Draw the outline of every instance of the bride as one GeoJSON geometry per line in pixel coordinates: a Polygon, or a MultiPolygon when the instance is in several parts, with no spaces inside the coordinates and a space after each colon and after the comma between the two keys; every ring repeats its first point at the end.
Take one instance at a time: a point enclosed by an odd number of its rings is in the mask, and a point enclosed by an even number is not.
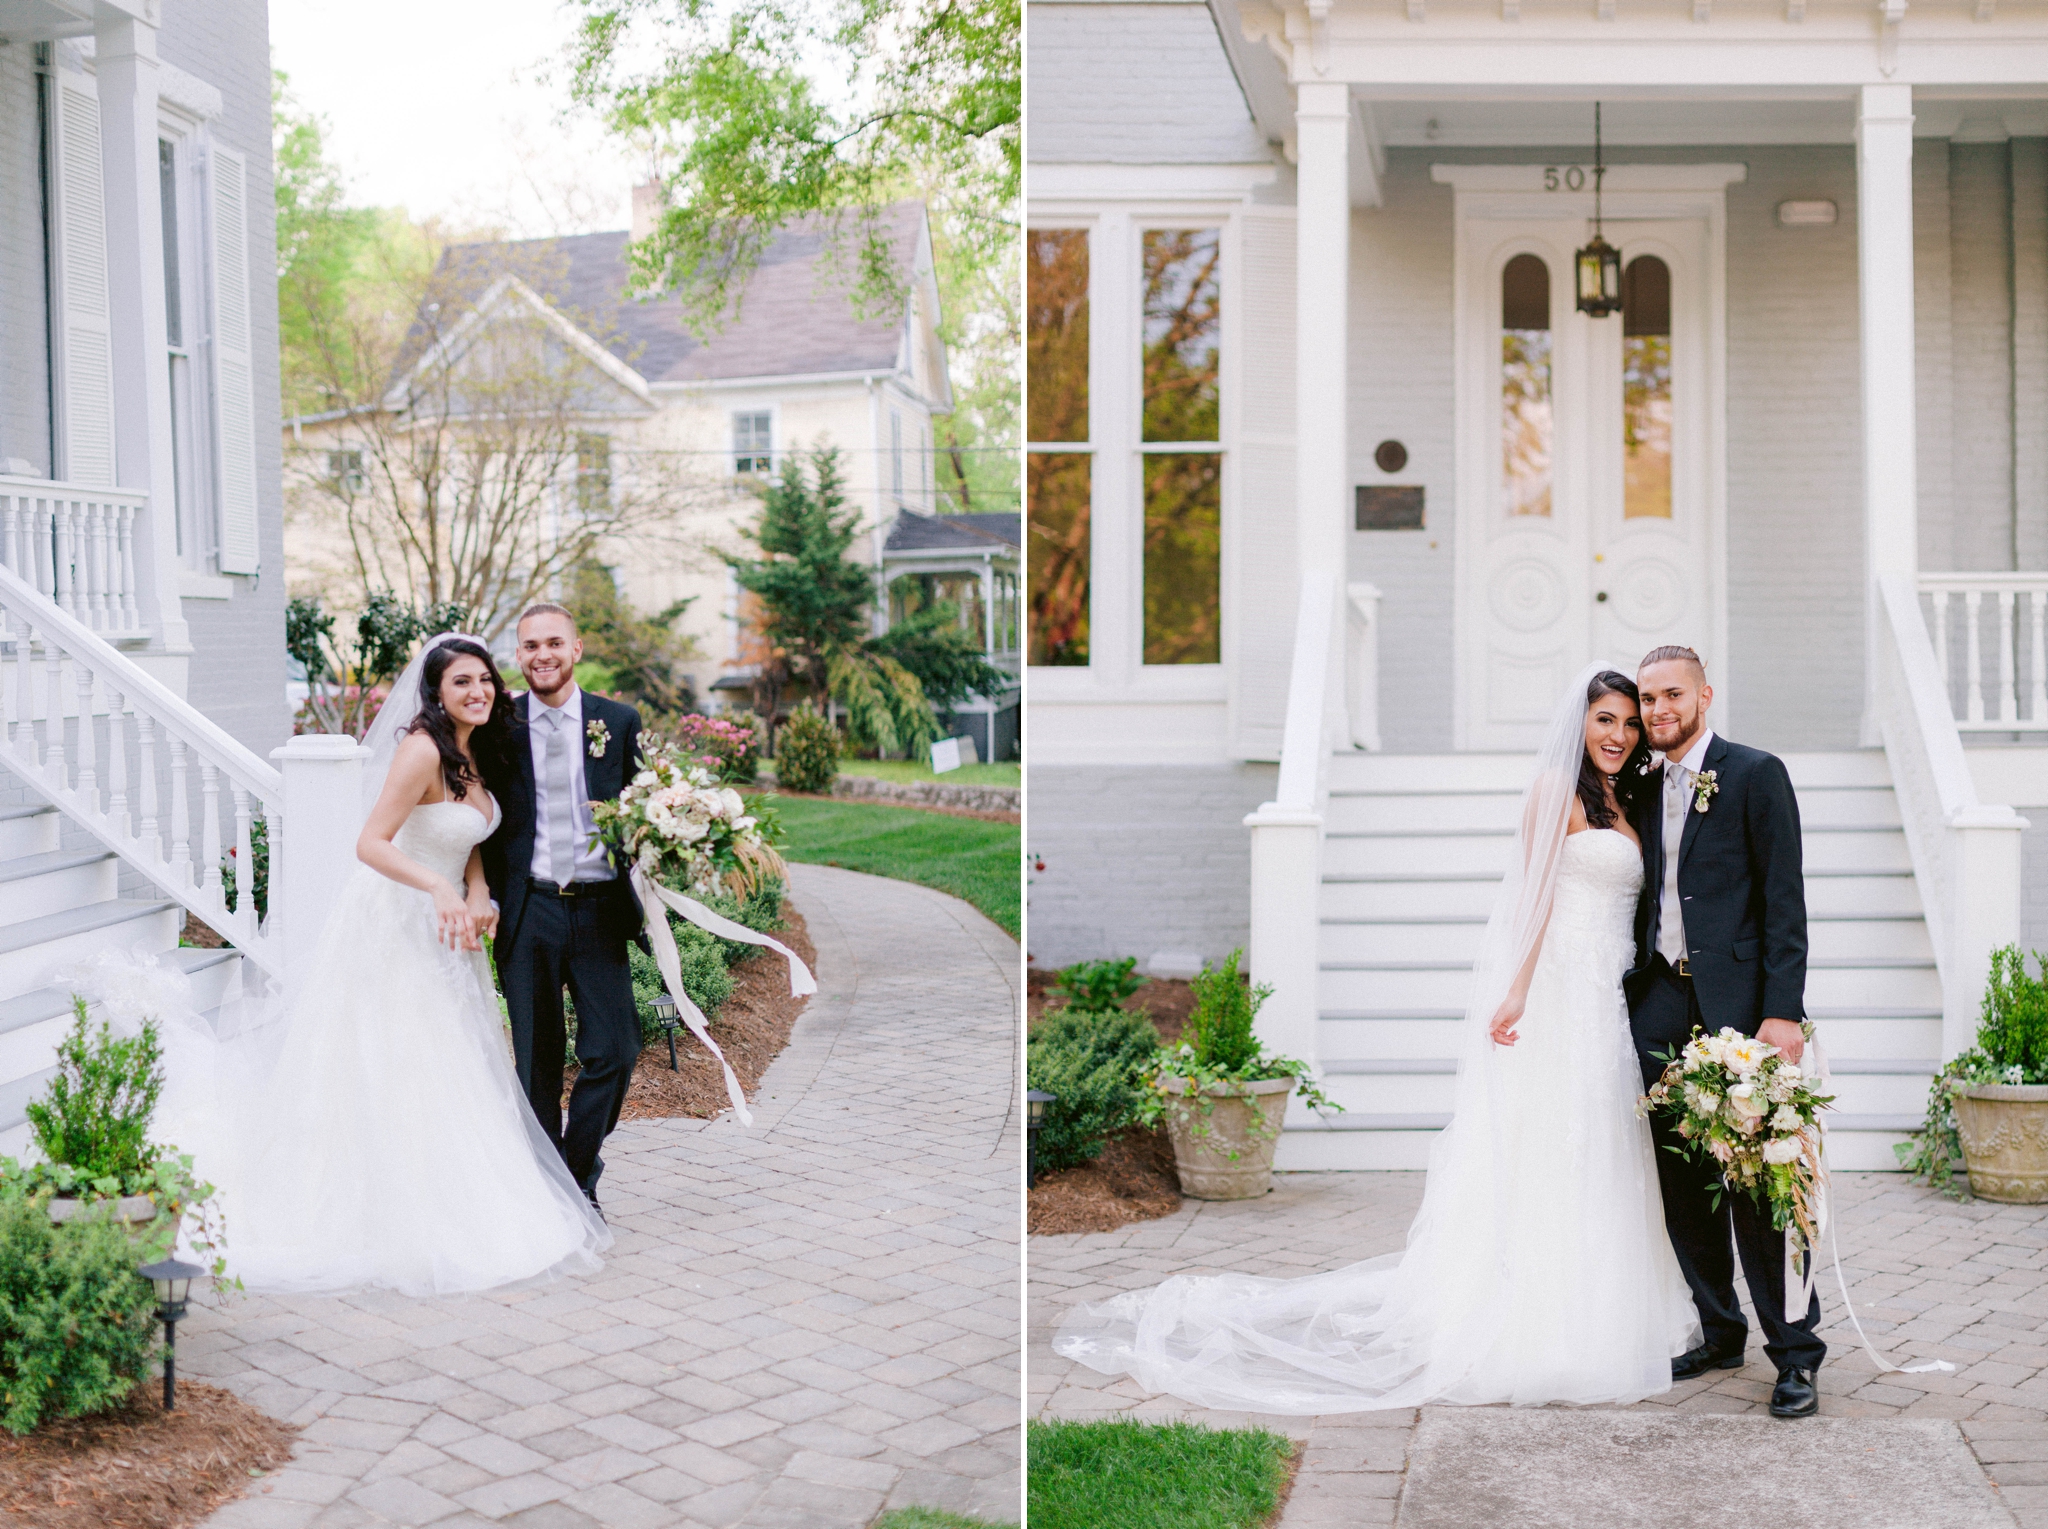
{"type": "Polygon", "coordinates": [[[159,1014],[168,1082],[154,1134],[193,1154],[200,1174],[220,1185],[229,1271],[253,1289],[283,1293],[377,1285],[420,1296],[472,1291],[596,1269],[612,1237],[546,1138],[520,1090],[480,938],[496,925],[477,850],[500,821],[500,807],[483,782],[496,776],[511,740],[512,705],[485,644],[453,633],[435,639],[400,676],[371,731],[365,794],[372,802],[357,848],[360,861],[332,908],[314,958],[280,1017],[274,1003],[231,1039],[220,1040],[195,1013],[155,993],[100,993],[112,1006],[159,1014]]]}
{"type": "Polygon", "coordinates": [[[1129,1373],[1142,1387],[1220,1409],[1315,1415],[1441,1403],[1628,1403],[1670,1389],[1672,1359],[1694,1343],[1698,1317],[1665,1232],[1648,1124],[1635,1115],[1640,1076],[1620,981],[1633,956],[1632,922],[1643,862],[1626,810],[1647,757],[1633,681],[1594,665],[1562,697],[1525,798],[1513,856],[1476,966],[1451,1122],[1432,1149],[1425,1195],[1404,1252],[1299,1279],[1186,1275],[1070,1313],[1054,1343],[1056,1352],[1107,1374],[1129,1373]]]}

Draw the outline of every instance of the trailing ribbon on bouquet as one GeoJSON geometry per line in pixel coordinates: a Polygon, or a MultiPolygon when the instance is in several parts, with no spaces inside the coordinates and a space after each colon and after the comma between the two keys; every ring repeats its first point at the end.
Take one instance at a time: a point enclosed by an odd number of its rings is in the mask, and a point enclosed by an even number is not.
{"type": "MultiPolygon", "coordinates": [[[[1818,1246],[1821,1233],[1826,1233],[1845,1309],[1864,1349],[1879,1372],[1911,1374],[1955,1371],[1953,1363],[1937,1359],[1902,1367],[1883,1357],[1868,1339],[1853,1308],[1842,1264],[1831,1208],[1826,1163],[1824,1125],[1810,1145],[1810,1192],[1795,1209],[1796,1223],[1806,1245],[1805,1269],[1800,1271],[1792,1237],[1785,1238],[1785,1321],[1794,1323],[1805,1319],[1818,1279],[1818,1246]]],[[[1825,1089],[1830,1075],[1826,1057],[1817,1040],[1809,1040],[1803,1060],[1809,1074],[1825,1089]]]]}
{"type": "Polygon", "coordinates": [[[722,1067],[727,1094],[742,1125],[752,1126],[752,1117],[736,1075],[711,1035],[704,1015],[686,993],[681,976],[679,955],[666,914],[670,910],[717,937],[769,948],[785,957],[789,965],[792,996],[806,996],[818,991],[815,979],[800,957],[778,940],[725,918],[691,898],[659,885],[636,866],[631,872],[631,883],[643,911],[655,961],[687,1027],[722,1067]]]}

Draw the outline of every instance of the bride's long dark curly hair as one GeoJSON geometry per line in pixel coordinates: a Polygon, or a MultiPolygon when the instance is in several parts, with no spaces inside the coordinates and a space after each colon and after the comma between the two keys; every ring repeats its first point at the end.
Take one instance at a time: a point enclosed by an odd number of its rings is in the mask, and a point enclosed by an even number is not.
{"type": "MultiPolygon", "coordinates": [[[[1604,773],[1595,764],[1590,752],[1581,745],[1580,766],[1576,789],[1591,828],[1602,829],[1613,827],[1616,815],[1607,803],[1604,773]]],[[[1646,779],[1641,769],[1651,754],[1646,734],[1639,730],[1636,743],[1613,782],[1615,797],[1624,816],[1630,813],[1646,779]]],[[[1604,695],[1621,695],[1640,707],[1640,694],[1634,681],[1617,671],[1600,671],[1588,683],[1587,700],[1589,711],[1604,695]]]]}
{"type": "Polygon", "coordinates": [[[462,637],[444,641],[428,653],[421,671],[421,710],[404,732],[421,732],[433,740],[439,752],[444,783],[450,800],[467,799],[469,785],[504,777],[514,715],[513,705],[490,651],[479,643],[462,637]],[[495,693],[490,717],[471,731],[469,756],[458,745],[457,726],[440,699],[441,683],[449,666],[458,655],[482,660],[495,693]]]}

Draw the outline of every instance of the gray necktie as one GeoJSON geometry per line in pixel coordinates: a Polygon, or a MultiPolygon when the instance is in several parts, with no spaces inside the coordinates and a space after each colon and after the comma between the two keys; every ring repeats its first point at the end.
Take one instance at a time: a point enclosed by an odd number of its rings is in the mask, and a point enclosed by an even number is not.
{"type": "Polygon", "coordinates": [[[573,794],[573,775],[569,721],[564,710],[551,710],[545,757],[547,792],[547,828],[552,876],[557,885],[566,886],[572,881],[577,856],[573,794]]]}

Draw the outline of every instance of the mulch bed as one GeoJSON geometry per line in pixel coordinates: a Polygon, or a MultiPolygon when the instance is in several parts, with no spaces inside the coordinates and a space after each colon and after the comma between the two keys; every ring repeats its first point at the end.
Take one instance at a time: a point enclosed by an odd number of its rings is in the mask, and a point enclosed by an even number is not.
{"type": "MultiPolygon", "coordinates": [[[[779,954],[764,951],[731,968],[734,990],[710,1028],[750,1100],[769,1065],[787,1044],[796,1019],[808,1000],[790,995],[787,963],[779,954]]],[[[708,1119],[731,1108],[719,1064],[685,1028],[676,1035],[677,1071],[670,1071],[667,1042],[659,1039],[643,1048],[621,1116],[625,1120],[679,1117],[708,1119]]],[[[774,933],[816,971],[815,951],[802,915],[785,903],[785,927],[774,933]]],[[[577,1073],[573,1067],[564,1072],[564,1105],[577,1073]]]]}
{"type": "Polygon", "coordinates": [[[162,1412],[160,1381],[145,1379],[123,1408],[95,1416],[49,1423],[23,1439],[0,1432],[0,1522],[42,1529],[186,1529],[250,1490],[254,1480],[288,1462],[298,1429],[266,1415],[221,1388],[181,1380],[174,1413],[162,1412]]]}
{"type": "MultiPolygon", "coordinates": [[[[1166,1129],[1129,1127],[1110,1138],[1099,1158],[1073,1169],[1042,1174],[1028,1196],[1028,1231],[1033,1234],[1062,1234],[1113,1230],[1128,1223],[1168,1216],[1180,1207],[1182,1196],[1166,1129]]],[[[1195,1001],[1190,983],[1178,980],[1152,979],[1128,1003],[1151,1018],[1165,1045],[1175,1044],[1195,1001]]],[[[1027,1016],[1034,1023],[1048,1008],[1054,973],[1034,970],[1027,973],[1027,1016]]]]}

